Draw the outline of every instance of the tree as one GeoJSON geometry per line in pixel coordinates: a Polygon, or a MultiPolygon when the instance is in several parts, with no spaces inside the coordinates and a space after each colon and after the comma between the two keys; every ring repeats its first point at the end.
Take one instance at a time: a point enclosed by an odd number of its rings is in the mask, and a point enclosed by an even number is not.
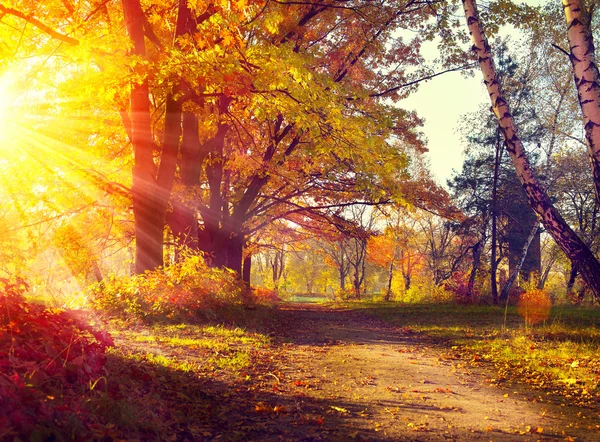
{"type": "Polygon", "coordinates": [[[593,254],[568,225],[553,205],[546,192],[537,179],[528,160],[508,105],[504,97],[498,81],[490,47],[485,37],[478,15],[475,2],[471,0],[465,0],[463,4],[468,27],[474,43],[473,47],[478,59],[490,97],[493,111],[497,119],[518,176],[524,188],[531,206],[540,217],[546,229],[553,237],[568,257],[576,264],[585,280],[592,289],[596,297],[600,297],[600,264],[593,254]]]}
{"type": "Polygon", "coordinates": [[[434,284],[439,286],[457,271],[464,260],[470,248],[470,244],[466,241],[466,237],[462,236],[459,227],[461,223],[424,212],[418,216],[417,221],[423,236],[423,242],[419,246],[421,255],[423,255],[426,261],[433,278],[434,284]]]}
{"type": "MultiPolygon", "coordinates": [[[[462,128],[468,143],[465,152],[467,157],[460,174],[455,175],[449,183],[456,199],[467,218],[464,222],[464,228],[478,237],[473,246],[472,267],[469,278],[468,291],[471,296],[476,275],[489,234],[491,240],[489,264],[492,298],[494,303],[498,302],[497,268],[504,257],[508,257],[509,273],[513,274],[517,266],[526,280],[531,273],[540,273],[539,235],[535,236],[531,245],[528,249],[522,270],[518,264],[532,224],[537,221],[535,214],[531,209],[512,166],[498,127],[497,120],[490,114],[488,109],[482,107],[479,111],[471,115],[462,128]],[[479,126],[475,131],[473,125],[479,126]]],[[[497,43],[498,63],[498,77],[507,96],[517,103],[513,115],[521,129],[521,138],[534,153],[544,133],[532,101],[535,95],[532,85],[535,79],[532,59],[519,60],[509,54],[508,41],[498,39],[497,43]]]]}
{"type": "Polygon", "coordinates": [[[594,2],[588,6],[585,0],[563,0],[563,7],[567,24],[567,34],[570,50],[570,58],[573,69],[573,76],[578,95],[578,100],[581,108],[589,157],[594,179],[597,202],[600,204],[600,75],[595,56],[595,51],[592,30],[592,15],[597,6],[594,2]]]}

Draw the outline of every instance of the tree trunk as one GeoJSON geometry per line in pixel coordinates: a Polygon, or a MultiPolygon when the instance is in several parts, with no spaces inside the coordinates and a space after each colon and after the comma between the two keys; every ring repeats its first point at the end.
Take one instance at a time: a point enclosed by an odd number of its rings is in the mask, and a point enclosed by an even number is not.
{"type": "Polygon", "coordinates": [[[497,199],[498,183],[502,154],[503,144],[501,140],[499,129],[496,132],[495,158],[492,190],[491,213],[491,253],[490,276],[492,300],[494,304],[498,304],[497,264],[498,266],[497,257],[497,199]]]}
{"type": "Polygon", "coordinates": [[[477,271],[480,265],[483,246],[483,239],[473,246],[473,262],[467,286],[467,297],[470,302],[473,298],[474,292],[474,285],[476,278],[477,271]]]}
{"type": "Polygon", "coordinates": [[[338,267],[340,280],[340,288],[342,292],[345,290],[346,271],[346,263],[344,257],[344,253],[342,249],[341,251],[341,244],[340,246],[340,262],[338,267]]]}
{"type": "Polygon", "coordinates": [[[597,202],[600,204],[600,77],[595,55],[595,51],[591,27],[591,18],[585,0],[562,0],[567,26],[567,33],[570,49],[570,59],[572,63],[574,80],[582,113],[589,156],[594,179],[597,202]]]}
{"type": "MultiPolygon", "coordinates": [[[[131,141],[133,146],[135,163],[134,162],[132,190],[136,245],[135,256],[135,272],[139,274],[163,265],[163,229],[160,225],[159,200],[154,173],[155,169],[152,153],[153,147],[150,114],[150,106],[148,82],[145,78],[141,83],[131,84],[130,103],[131,141]]],[[[143,25],[143,13],[139,0],[122,0],[123,12],[128,34],[133,43],[132,54],[145,58],[146,52],[143,25]]]]}
{"type": "Polygon", "coordinates": [[[384,298],[385,301],[389,301],[391,299],[392,289],[393,276],[394,266],[394,260],[392,259],[389,266],[388,275],[388,281],[386,294],[384,298]]]}
{"type": "Polygon", "coordinates": [[[471,270],[467,287],[467,296],[469,301],[473,299],[474,286],[477,274],[481,261],[481,257],[485,244],[487,240],[487,227],[489,218],[488,213],[484,213],[484,219],[482,224],[481,233],[481,237],[479,241],[474,245],[473,250],[473,262],[471,270]]]}
{"type": "Polygon", "coordinates": [[[600,264],[589,248],[568,225],[553,205],[543,187],[535,175],[529,162],[522,142],[517,133],[516,126],[507,103],[503,96],[497,76],[490,48],[482,29],[474,0],[464,0],[463,4],[470,33],[474,44],[473,48],[477,55],[484,79],[492,104],[492,109],[497,119],[509,153],[530,204],[533,209],[540,217],[546,229],[570,260],[576,265],[582,276],[593,291],[596,297],[600,298],[600,264]]]}
{"type": "Polygon", "coordinates": [[[103,279],[103,277],[100,268],[96,259],[93,259],[91,265],[92,265],[92,269],[97,282],[101,282],[103,279]]]}
{"type": "Polygon", "coordinates": [[[572,264],[571,263],[571,268],[569,274],[569,278],[566,285],[566,292],[568,295],[572,295],[573,293],[574,286],[578,272],[576,266],[572,264]]]}
{"type": "Polygon", "coordinates": [[[227,244],[227,262],[225,266],[230,269],[236,272],[239,277],[242,277],[243,248],[244,239],[242,235],[241,235],[231,237],[227,244]]]}
{"type": "Polygon", "coordinates": [[[542,273],[538,285],[539,290],[543,290],[553,264],[554,264],[554,260],[552,260],[546,267],[542,273]]]}
{"type": "MultiPolygon", "coordinates": [[[[154,144],[152,135],[148,81],[144,78],[141,83],[131,84],[129,128],[134,151],[134,165],[132,191],[136,242],[135,263],[135,272],[139,274],[163,265],[163,240],[166,211],[172,189],[175,173],[181,134],[181,104],[174,99],[176,89],[167,95],[166,102],[163,142],[161,149],[160,165],[157,172],[154,164],[153,153],[154,144]]],[[[141,57],[146,57],[145,36],[147,23],[139,0],[122,0],[124,18],[128,34],[133,44],[132,54],[141,57]]],[[[175,39],[188,31],[189,13],[185,0],[179,0],[178,13],[178,20],[175,32],[175,39]]]]}
{"type": "Polygon", "coordinates": [[[505,284],[500,295],[500,300],[505,302],[508,298],[509,292],[521,269],[526,258],[531,244],[539,229],[539,222],[536,221],[529,234],[523,246],[519,259],[505,284]]]}
{"type": "Polygon", "coordinates": [[[250,285],[251,279],[251,275],[252,255],[250,254],[246,255],[243,260],[243,266],[242,279],[249,287],[250,285]]]}

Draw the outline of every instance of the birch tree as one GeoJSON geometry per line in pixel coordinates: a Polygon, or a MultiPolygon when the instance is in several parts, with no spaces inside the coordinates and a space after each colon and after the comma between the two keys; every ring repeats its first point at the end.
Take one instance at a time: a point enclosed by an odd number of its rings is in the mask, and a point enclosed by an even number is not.
{"type": "Polygon", "coordinates": [[[592,3],[588,5],[585,0],[562,0],[567,26],[567,33],[570,49],[570,58],[573,70],[573,75],[583,119],[587,147],[595,183],[596,200],[600,203],[600,76],[595,55],[595,51],[591,27],[591,18],[596,4],[592,3]]]}
{"type": "Polygon", "coordinates": [[[596,297],[600,298],[600,264],[592,252],[570,227],[553,205],[544,188],[537,178],[529,161],[508,104],[504,96],[499,83],[491,50],[480,22],[476,2],[472,0],[462,0],[468,28],[473,42],[473,51],[477,58],[491,102],[492,110],[496,117],[517,174],[527,196],[530,205],[540,218],[545,228],[569,258],[576,265],[585,281],[592,289],[596,297]]]}

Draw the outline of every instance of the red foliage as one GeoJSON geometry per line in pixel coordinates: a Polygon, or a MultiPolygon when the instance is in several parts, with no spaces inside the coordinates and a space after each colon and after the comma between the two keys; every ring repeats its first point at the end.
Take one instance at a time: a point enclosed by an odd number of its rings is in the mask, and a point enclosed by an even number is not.
{"type": "Polygon", "coordinates": [[[43,422],[58,424],[75,416],[80,419],[83,412],[80,406],[84,399],[81,395],[105,375],[105,348],[114,345],[109,335],[95,330],[86,322],[82,313],[57,309],[48,309],[41,305],[28,303],[22,295],[27,289],[27,284],[19,277],[15,282],[0,277],[0,440],[10,435],[28,438],[34,429],[39,433],[38,423],[43,422]]]}
{"type": "Polygon", "coordinates": [[[281,299],[276,291],[268,288],[259,286],[259,287],[252,287],[252,293],[254,301],[260,303],[273,303],[281,301],[281,299]]]}
{"type": "Polygon", "coordinates": [[[455,272],[448,281],[444,282],[444,288],[449,291],[451,291],[454,295],[456,302],[460,304],[471,304],[475,302],[479,299],[480,294],[475,286],[472,289],[470,293],[468,284],[469,276],[463,272],[455,272]]]}

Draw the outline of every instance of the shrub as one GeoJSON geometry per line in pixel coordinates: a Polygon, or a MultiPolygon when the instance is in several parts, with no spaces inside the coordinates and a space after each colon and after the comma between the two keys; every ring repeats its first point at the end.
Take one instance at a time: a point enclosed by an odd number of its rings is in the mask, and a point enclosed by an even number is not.
{"type": "Polygon", "coordinates": [[[454,295],[455,301],[460,304],[473,304],[479,299],[480,295],[478,288],[474,285],[472,292],[470,294],[468,289],[469,275],[463,272],[456,272],[452,274],[451,278],[444,282],[443,287],[454,295]]]}
{"type": "Polygon", "coordinates": [[[105,348],[114,344],[109,335],[95,330],[89,325],[83,313],[56,309],[48,309],[41,305],[28,303],[23,295],[28,285],[21,279],[11,280],[0,278],[0,389],[0,438],[52,440],[56,438],[56,428],[67,424],[85,427],[85,413],[82,407],[86,393],[105,376],[105,348]]]}
{"type": "Polygon", "coordinates": [[[127,277],[111,277],[88,288],[88,300],[93,308],[118,316],[127,317],[135,317],[145,320],[167,319],[172,320],[184,320],[194,318],[201,314],[209,318],[214,318],[219,309],[228,305],[242,303],[246,287],[232,271],[210,268],[206,265],[202,256],[193,255],[180,262],[144,274],[127,277]]]}
{"type": "Polygon", "coordinates": [[[259,286],[252,289],[252,296],[254,302],[271,304],[272,303],[280,302],[281,300],[276,290],[271,289],[264,287],[259,286]]]}
{"type": "Polygon", "coordinates": [[[341,289],[343,288],[338,288],[335,293],[335,299],[338,300],[346,300],[357,299],[356,293],[354,289],[355,288],[349,288],[341,289]]]}
{"type": "Polygon", "coordinates": [[[403,293],[400,298],[401,302],[409,303],[448,302],[454,300],[454,294],[448,290],[443,285],[439,286],[435,285],[432,280],[426,277],[421,278],[414,278],[410,288],[403,293]]]}

